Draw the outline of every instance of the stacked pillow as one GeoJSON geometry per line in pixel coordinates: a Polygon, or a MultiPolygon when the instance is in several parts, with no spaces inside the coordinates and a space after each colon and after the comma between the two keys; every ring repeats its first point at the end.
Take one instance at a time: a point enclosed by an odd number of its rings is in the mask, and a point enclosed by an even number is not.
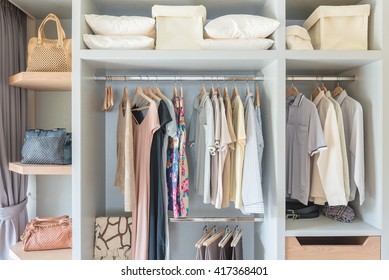
{"type": "Polygon", "coordinates": [[[85,20],[96,35],[88,34],[84,34],[83,37],[85,44],[91,49],[113,49],[120,50],[129,49],[133,50],[140,49],[155,49],[155,21],[153,18],[136,16],[115,16],[103,15],[89,14],[85,16],[85,20]]]}
{"type": "Polygon", "coordinates": [[[269,49],[274,44],[274,40],[267,37],[274,33],[279,26],[281,22],[270,18],[260,16],[243,14],[232,14],[219,17],[211,21],[205,26],[206,38],[203,43],[203,49],[269,49]]]}

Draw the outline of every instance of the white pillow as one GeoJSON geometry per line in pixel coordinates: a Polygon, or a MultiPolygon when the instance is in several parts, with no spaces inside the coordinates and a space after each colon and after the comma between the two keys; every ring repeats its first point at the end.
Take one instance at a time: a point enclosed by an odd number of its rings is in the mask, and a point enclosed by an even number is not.
{"type": "Polygon", "coordinates": [[[98,35],[84,34],[83,37],[85,44],[91,49],[102,49],[125,50],[131,50],[150,49],[155,49],[154,39],[146,36],[128,35],[98,35]]]}
{"type": "Polygon", "coordinates": [[[106,15],[86,14],[85,16],[85,20],[96,35],[138,35],[147,36],[155,38],[155,32],[154,28],[155,24],[155,20],[149,17],[131,16],[110,16],[106,15]]]}
{"type": "Polygon", "coordinates": [[[233,14],[229,15],[225,15],[210,21],[205,27],[205,30],[209,38],[220,39],[235,39],[239,38],[242,39],[265,38],[272,34],[280,25],[279,21],[273,19],[260,16],[253,15],[239,14],[233,14]]]}
{"type": "Polygon", "coordinates": [[[273,46],[274,41],[270,39],[264,38],[258,38],[256,39],[207,39],[203,40],[202,44],[202,49],[225,50],[266,50],[273,46]]]}

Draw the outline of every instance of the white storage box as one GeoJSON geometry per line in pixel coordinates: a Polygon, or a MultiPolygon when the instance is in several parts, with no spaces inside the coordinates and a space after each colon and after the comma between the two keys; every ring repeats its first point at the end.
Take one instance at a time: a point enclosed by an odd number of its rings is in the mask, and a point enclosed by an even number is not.
{"type": "Polygon", "coordinates": [[[176,6],[154,5],[152,8],[152,15],[156,20],[156,30],[157,34],[156,39],[156,49],[201,49],[201,44],[203,40],[203,26],[206,19],[206,9],[203,5],[195,6],[176,6]]]}
{"type": "Polygon", "coordinates": [[[336,6],[319,6],[304,23],[303,27],[307,29],[311,38],[314,49],[323,50],[368,50],[368,17],[370,14],[370,7],[369,3],[364,5],[336,6]]]}
{"type": "Polygon", "coordinates": [[[296,25],[291,25],[293,26],[287,26],[286,29],[286,41],[287,49],[294,50],[313,50],[313,45],[312,47],[311,39],[306,29],[300,26],[296,25]]]}

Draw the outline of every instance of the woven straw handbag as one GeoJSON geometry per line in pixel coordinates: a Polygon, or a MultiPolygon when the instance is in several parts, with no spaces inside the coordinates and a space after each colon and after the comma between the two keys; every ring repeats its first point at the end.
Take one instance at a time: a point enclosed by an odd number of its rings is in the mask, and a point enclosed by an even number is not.
{"type": "Polygon", "coordinates": [[[42,22],[38,30],[38,37],[33,37],[29,40],[28,47],[27,72],[71,72],[72,62],[72,48],[71,39],[66,39],[65,33],[57,16],[51,13],[50,12],[42,22]],[[57,33],[57,39],[47,39],[44,30],[45,26],[48,21],[53,21],[56,23],[57,33]]]}

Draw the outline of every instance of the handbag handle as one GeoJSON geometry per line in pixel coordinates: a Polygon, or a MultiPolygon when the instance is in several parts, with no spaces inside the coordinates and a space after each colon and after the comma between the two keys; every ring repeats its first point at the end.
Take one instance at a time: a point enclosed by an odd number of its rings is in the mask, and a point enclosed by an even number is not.
{"type": "Polygon", "coordinates": [[[42,38],[46,38],[46,36],[44,32],[44,29],[47,22],[51,20],[55,22],[56,23],[57,33],[57,47],[61,47],[63,46],[63,42],[66,38],[66,35],[63,29],[59,19],[57,16],[50,12],[42,22],[38,30],[38,44],[41,44],[42,42],[42,38]]]}
{"type": "Polygon", "coordinates": [[[39,222],[55,221],[58,221],[67,219],[70,217],[67,215],[62,215],[64,216],[54,217],[46,218],[42,218],[36,217],[36,219],[35,220],[39,222]]]}

